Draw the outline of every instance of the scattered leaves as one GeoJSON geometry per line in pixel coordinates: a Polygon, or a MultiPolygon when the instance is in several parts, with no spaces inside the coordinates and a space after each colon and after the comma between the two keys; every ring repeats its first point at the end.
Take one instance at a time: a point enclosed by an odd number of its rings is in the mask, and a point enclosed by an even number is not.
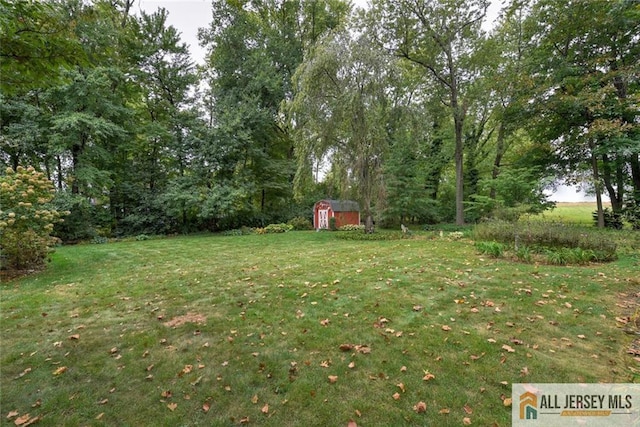
{"type": "Polygon", "coordinates": [[[167,408],[171,411],[173,412],[177,407],[178,406],[177,403],[169,403],[168,405],[167,403],[167,408]]]}
{"type": "Polygon", "coordinates": [[[463,417],[463,424],[466,425],[471,425],[472,423],[470,418],[469,417],[465,417],[464,419],[463,417]]]}
{"type": "Polygon", "coordinates": [[[506,352],[512,353],[516,351],[511,347],[508,345],[504,344],[502,347],[502,349],[508,351],[506,352]]]}
{"type": "Polygon", "coordinates": [[[444,331],[450,331],[451,329],[451,327],[447,325],[442,325],[441,329],[444,331]]]}
{"type": "Polygon", "coordinates": [[[400,398],[400,394],[397,392],[392,395],[392,396],[394,400],[399,400],[400,398]]]}
{"type": "Polygon", "coordinates": [[[261,408],[261,412],[264,414],[268,414],[269,412],[269,404],[267,403],[261,408]]]}
{"type": "Polygon", "coordinates": [[[53,375],[60,375],[66,372],[68,368],[65,366],[59,366],[53,373],[53,375]]]}

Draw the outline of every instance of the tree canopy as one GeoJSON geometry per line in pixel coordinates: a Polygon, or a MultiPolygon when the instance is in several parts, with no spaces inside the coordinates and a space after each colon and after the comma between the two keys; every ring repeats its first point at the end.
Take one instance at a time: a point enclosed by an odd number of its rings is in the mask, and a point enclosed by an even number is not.
{"type": "MultiPolygon", "coordinates": [[[[377,224],[397,227],[399,223],[474,222],[486,217],[505,216],[512,218],[549,207],[544,188],[563,179],[610,198],[614,214],[623,215],[640,205],[640,6],[632,0],[609,0],[569,3],[559,0],[508,0],[490,31],[483,30],[489,0],[372,0],[367,9],[357,9],[347,0],[211,1],[211,24],[199,30],[199,41],[208,53],[203,64],[196,65],[178,30],[167,24],[167,10],[133,13],[134,0],[64,0],[58,1],[0,0],[0,170],[31,167],[51,182],[56,190],[51,206],[70,213],[52,233],[68,241],[114,236],[219,230],[281,222],[297,217],[311,218],[313,202],[325,198],[359,200],[368,232],[377,224]]],[[[600,225],[606,225],[600,202],[600,225]]]]}

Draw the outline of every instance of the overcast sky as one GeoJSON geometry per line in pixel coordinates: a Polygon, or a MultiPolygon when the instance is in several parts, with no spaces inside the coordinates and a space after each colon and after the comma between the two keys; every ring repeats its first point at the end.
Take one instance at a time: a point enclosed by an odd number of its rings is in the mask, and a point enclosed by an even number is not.
{"type": "MultiPolygon", "coordinates": [[[[138,0],[134,7],[135,11],[143,10],[148,13],[152,13],[160,8],[165,8],[168,12],[168,24],[174,26],[181,34],[181,39],[189,45],[190,51],[195,62],[202,63],[205,56],[205,49],[199,46],[197,36],[198,28],[207,27],[211,18],[211,0],[138,0]]],[[[577,188],[560,186],[550,199],[556,201],[575,202],[595,199],[592,197],[585,197],[584,193],[576,191],[577,188]]],[[[492,0],[484,27],[489,30],[497,18],[504,0],[492,0]]],[[[367,0],[353,0],[354,5],[366,8],[367,0]]]]}

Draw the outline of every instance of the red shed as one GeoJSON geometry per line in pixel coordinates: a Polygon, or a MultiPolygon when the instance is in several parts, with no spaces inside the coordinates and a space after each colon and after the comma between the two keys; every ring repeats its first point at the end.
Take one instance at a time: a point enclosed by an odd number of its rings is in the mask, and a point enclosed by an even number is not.
{"type": "Polygon", "coordinates": [[[359,206],[357,202],[348,200],[327,200],[318,201],[314,206],[314,228],[319,229],[329,229],[329,218],[335,218],[335,222],[336,228],[349,224],[360,225],[360,217],[359,206]]]}

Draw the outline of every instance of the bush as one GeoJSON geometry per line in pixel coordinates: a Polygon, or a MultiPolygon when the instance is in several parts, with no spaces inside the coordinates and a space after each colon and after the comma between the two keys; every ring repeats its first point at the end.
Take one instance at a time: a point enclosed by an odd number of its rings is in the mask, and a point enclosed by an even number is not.
{"type": "MultiPolygon", "coordinates": [[[[614,212],[608,208],[604,208],[603,212],[604,216],[604,222],[605,228],[615,229],[619,230],[623,228],[623,214],[614,212]]],[[[597,227],[598,221],[598,211],[593,211],[592,215],[594,223],[597,227]]]]}
{"type": "Polygon", "coordinates": [[[52,184],[43,173],[38,172],[32,167],[24,168],[19,166],[15,171],[9,167],[0,179],[0,251],[2,255],[0,262],[0,267],[4,269],[25,270],[37,268],[42,266],[51,247],[55,245],[57,239],[51,236],[55,224],[62,221],[61,217],[63,214],[52,208],[49,204],[53,198],[55,191],[52,184]]]}
{"type": "Polygon", "coordinates": [[[375,233],[365,233],[360,230],[354,231],[347,231],[336,234],[336,237],[343,240],[373,241],[396,240],[403,239],[404,235],[399,231],[379,231],[375,233]]]}
{"type": "Polygon", "coordinates": [[[296,217],[290,220],[289,220],[287,224],[292,227],[293,230],[309,230],[313,229],[313,226],[311,222],[308,218],[302,217],[296,217]]]}
{"type": "Polygon", "coordinates": [[[346,224],[338,228],[339,231],[359,231],[363,232],[365,228],[365,226],[360,224],[346,224]]]}
{"type": "Polygon", "coordinates": [[[334,217],[330,217],[328,221],[329,225],[329,230],[332,231],[336,231],[337,229],[336,222],[336,218],[334,217]]]}
{"type": "MultiPolygon", "coordinates": [[[[293,226],[288,224],[282,223],[278,223],[280,224],[270,224],[265,227],[264,228],[264,233],[282,233],[290,231],[293,229],[293,226]]],[[[257,234],[261,234],[263,233],[259,233],[257,234]]]]}

